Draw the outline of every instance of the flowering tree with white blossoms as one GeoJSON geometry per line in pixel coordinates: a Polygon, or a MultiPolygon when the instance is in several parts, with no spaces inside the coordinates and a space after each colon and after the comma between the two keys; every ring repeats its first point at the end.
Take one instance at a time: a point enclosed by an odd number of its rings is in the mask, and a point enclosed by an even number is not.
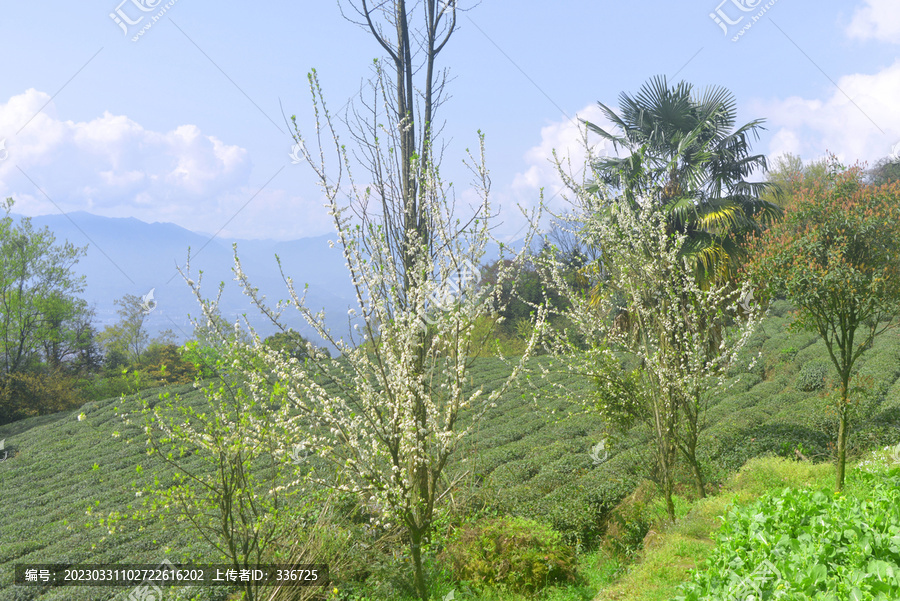
{"type": "Polygon", "coordinates": [[[734,285],[713,283],[701,288],[689,259],[678,255],[687,237],[683,232],[671,234],[664,211],[647,202],[638,202],[638,210],[619,199],[606,200],[567,179],[568,186],[576,192],[583,214],[581,235],[601,252],[600,266],[593,273],[603,274],[595,295],[586,295],[572,288],[557,266],[550,264],[547,270],[553,285],[572,301],[565,315],[573,328],[552,340],[553,347],[571,371],[594,379],[598,385],[598,406],[613,426],[625,427],[636,422],[645,424],[653,434],[657,476],[667,503],[668,516],[674,520],[673,469],[679,454],[689,463],[700,495],[705,496],[703,476],[696,454],[706,409],[716,392],[725,387],[724,371],[747,341],[762,317],[757,309],[744,310],[739,301],[750,291],[746,283],[736,291],[734,285]],[[638,367],[631,371],[623,371],[622,354],[635,358],[638,367]]]}
{"type": "MultiPolygon", "coordinates": [[[[391,53],[397,77],[392,83],[379,60],[374,63],[375,77],[361,92],[363,109],[354,108],[348,126],[356,145],[351,151],[341,143],[336,122],[328,110],[314,70],[309,77],[316,118],[315,148],[311,151],[294,118],[295,148],[314,170],[336,228],[336,234],[356,295],[355,307],[348,313],[353,332],[348,340],[336,338],[324,324],[324,315],[311,310],[282,267],[291,300],[271,305],[254,289],[235,252],[235,278],[260,310],[281,328],[283,311],[293,307],[319,335],[341,353],[333,360],[310,345],[309,359],[303,362],[264,345],[251,327],[253,360],[247,360],[246,345],[224,328],[220,336],[232,359],[232,373],[244,380],[250,397],[259,403],[292,408],[283,425],[292,434],[283,441],[286,456],[294,445],[312,456],[303,477],[315,483],[357,493],[377,512],[379,523],[398,525],[406,532],[414,567],[417,596],[429,598],[422,563],[422,545],[429,535],[441,497],[449,487],[444,471],[452,451],[473,426],[459,426],[464,412],[472,425],[516,380],[533,351],[543,327],[546,310],[536,311],[533,332],[523,355],[510,361],[510,375],[504,384],[487,394],[471,385],[467,373],[480,346],[489,342],[475,335],[477,323],[498,317],[500,290],[521,267],[533,232],[529,233],[521,251],[502,266],[496,284],[475,286],[473,266],[480,265],[490,241],[490,180],[485,166],[483,136],[479,135],[479,152],[468,154],[479,202],[466,220],[457,218],[451,187],[443,184],[432,144],[432,114],[442,85],[433,90],[431,63],[455,26],[456,2],[425,1],[423,7],[427,78],[420,88],[427,111],[424,124],[415,120],[409,78],[420,72],[409,60],[407,11],[403,2],[381,3],[377,9],[360,6],[373,33],[384,44],[380,29],[372,24],[378,10],[401,33],[391,53]],[[453,19],[443,43],[434,37],[442,18],[453,19]],[[353,174],[361,162],[365,180],[357,180],[353,174]]],[[[208,318],[216,315],[216,302],[202,297],[199,284],[189,280],[208,318]]]]}

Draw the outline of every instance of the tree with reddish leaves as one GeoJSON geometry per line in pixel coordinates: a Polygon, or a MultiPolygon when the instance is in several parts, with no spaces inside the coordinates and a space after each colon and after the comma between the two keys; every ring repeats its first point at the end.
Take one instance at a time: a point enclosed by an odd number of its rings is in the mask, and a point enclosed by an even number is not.
{"type": "Polygon", "coordinates": [[[752,243],[753,258],[747,269],[764,296],[784,298],[797,308],[794,328],[817,332],[824,341],[838,376],[839,398],[837,406],[838,424],[836,490],[843,488],[852,403],[851,385],[857,360],[872,344],[876,336],[897,324],[896,316],[900,313],[900,181],[878,186],[865,184],[865,172],[859,167],[846,168],[831,157],[827,175],[801,190],[786,218],[769,229],[752,243]]]}

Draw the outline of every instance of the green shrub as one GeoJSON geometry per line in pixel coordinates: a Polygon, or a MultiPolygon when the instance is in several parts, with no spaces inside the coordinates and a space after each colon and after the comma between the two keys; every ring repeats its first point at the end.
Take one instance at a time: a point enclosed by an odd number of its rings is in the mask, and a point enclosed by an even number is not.
{"type": "Polygon", "coordinates": [[[116,398],[120,397],[124,394],[131,394],[135,392],[132,380],[124,377],[121,373],[111,376],[106,376],[101,373],[96,374],[90,374],[77,380],[76,386],[85,402],[102,400],[115,397],[116,398]]]}
{"type": "Polygon", "coordinates": [[[512,517],[503,517],[480,521],[460,531],[457,539],[448,546],[445,552],[446,557],[452,567],[454,577],[461,581],[467,581],[478,587],[500,587],[513,592],[530,593],[538,591],[551,584],[575,581],[575,553],[563,544],[561,535],[548,527],[528,519],[512,517]]]}
{"type": "Polygon", "coordinates": [[[810,392],[824,388],[827,377],[831,371],[831,365],[824,361],[812,361],[803,365],[798,374],[795,385],[797,389],[806,392],[810,392]]]}
{"type": "Polygon", "coordinates": [[[0,425],[29,417],[48,414],[75,408],[83,404],[83,399],[76,392],[73,379],[62,374],[49,374],[18,372],[13,372],[0,377],[0,425]]]}
{"type": "Polygon", "coordinates": [[[177,346],[172,344],[167,345],[155,344],[150,346],[141,358],[141,367],[151,379],[167,384],[183,384],[192,383],[198,374],[198,370],[193,363],[185,360],[183,351],[177,346]]]}
{"type": "Polygon", "coordinates": [[[656,493],[656,485],[645,479],[634,492],[623,500],[609,515],[606,532],[603,541],[604,550],[610,555],[621,561],[630,560],[643,546],[643,541],[652,527],[652,518],[649,506],[656,493]]]}

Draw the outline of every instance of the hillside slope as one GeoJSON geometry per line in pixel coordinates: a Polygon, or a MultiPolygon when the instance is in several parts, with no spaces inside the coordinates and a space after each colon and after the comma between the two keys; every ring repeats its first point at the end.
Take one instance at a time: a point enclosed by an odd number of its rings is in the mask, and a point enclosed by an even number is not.
{"type": "MultiPolygon", "coordinates": [[[[145,524],[142,532],[131,522],[111,534],[99,518],[135,504],[138,464],[164,481],[171,476],[146,456],[140,420],[127,427],[115,412],[136,413],[140,407],[139,396],[91,403],[76,411],[29,419],[0,427],[0,436],[15,455],[0,465],[0,487],[4,516],[0,523],[0,601],[33,599],[85,601],[127,597],[128,591],[112,588],[55,589],[36,597],[38,589],[11,588],[15,563],[107,562],[153,563],[204,556],[210,551],[183,528],[167,528],[159,522],[145,524]]],[[[449,469],[462,489],[471,488],[466,503],[544,521],[562,532],[569,541],[592,545],[602,532],[604,515],[645,476],[640,462],[645,458],[646,434],[636,429],[610,444],[608,460],[599,463],[590,449],[605,436],[601,418],[556,398],[549,387],[539,382],[538,402],[519,391],[509,392],[476,426],[472,437],[461,447],[449,469]]],[[[819,461],[828,459],[835,424],[817,379],[826,356],[824,346],[810,335],[788,333],[788,307],[780,303],[752,341],[753,352],[762,351],[761,359],[748,373],[740,373],[750,364],[750,352],[732,374],[736,384],[711,407],[701,458],[713,487],[753,457],[768,454],[792,456],[799,445],[805,455],[819,461]]],[[[896,443],[900,434],[900,335],[893,331],[882,337],[863,358],[859,370],[867,383],[868,399],[860,402],[861,415],[856,421],[852,438],[855,450],[896,443]]],[[[499,385],[508,368],[497,359],[484,359],[475,364],[475,382],[490,390],[499,385]]],[[[181,394],[184,403],[203,403],[203,395],[189,386],[169,388],[168,392],[181,394]]],[[[143,390],[141,397],[154,399],[162,390],[143,390]]],[[[586,401],[593,392],[589,382],[582,383],[586,401]]],[[[690,495],[687,473],[680,492],[690,495]]]]}

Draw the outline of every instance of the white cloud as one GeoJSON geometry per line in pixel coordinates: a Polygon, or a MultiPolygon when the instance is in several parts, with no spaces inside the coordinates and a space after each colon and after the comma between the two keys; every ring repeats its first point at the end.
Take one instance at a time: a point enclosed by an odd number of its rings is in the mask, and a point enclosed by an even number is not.
{"type": "MultiPolygon", "coordinates": [[[[795,155],[801,155],[802,143],[795,132],[782,128],[774,134],[769,144],[769,155],[772,159],[789,153],[795,155]]],[[[770,163],[770,168],[774,163],[770,163]]]]}
{"type": "Polygon", "coordinates": [[[808,160],[822,157],[828,152],[833,153],[845,163],[853,163],[859,160],[871,162],[890,154],[892,148],[900,139],[900,113],[896,111],[897,101],[900,96],[900,59],[891,66],[875,74],[853,74],[842,77],[837,82],[839,89],[834,89],[826,99],[809,99],[797,97],[753,103],[752,113],[766,115],[768,123],[775,126],[769,149],[771,156],[790,151],[808,160]]]}
{"type": "MultiPolygon", "coordinates": [[[[582,133],[583,127],[582,118],[610,131],[612,125],[604,117],[598,105],[591,104],[578,111],[573,118],[564,117],[545,126],[540,129],[540,141],[524,153],[524,168],[515,174],[510,185],[492,192],[493,209],[500,208],[495,235],[507,242],[521,239],[531,222],[530,218],[523,217],[522,210],[530,211],[538,206],[542,188],[544,203],[553,214],[564,212],[569,208],[563,199],[566,195],[563,184],[554,161],[554,150],[568,173],[580,180],[583,171],[585,154],[582,133]]],[[[605,142],[592,133],[588,139],[595,155],[608,154],[607,147],[611,148],[611,144],[605,142]]],[[[545,214],[540,226],[544,228],[548,227],[552,218],[545,214]]]]}
{"type": "Polygon", "coordinates": [[[857,8],[846,30],[847,35],[851,38],[865,40],[871,39],[894,44],[900,43],[900,4],[895,0],[865,0],[865,6],[857,8]]]}
{"type": "Polygon", "coordinates": [[[0,163],[0,196],[15,196],[17,212],[32,215],[63,211],[86,210],[105,216],[131,216],[150,221],[170,220],[190,229],[211,228],[211,216],[205,212],[211,204],[228,205],[236,210],[238,201],[219,198],[230,194],[247,200],[254,194],[247,189],[250,167],[246,149],[203,133],[196,125],[182,125],[168,132],[151,132],[127,117],[108,113],[87,122],[64,121],[56,117],[53,104],[46,93],[31,89],[0,105],[0,140],[5,140],[9,156],[0,163]],[[20,173],[19,168],[50,197],[51,201],[20,173]]]}
{"type": "MultiPolygon", "coordinates": [[[[554,151],[568,173],[580,178],[583,171],[585,155],[582,119],[596,124],[609,131],[611,127],[609,121],[605,119],[599,106],[592,104],[577,112],[573,119],[565,118],[541,128],[541,139],[539,144],[529,149],[524,157],[527,168],[515,175],[512,185],[513,191],[519,196],[536,196],[537,189],[544,188],[544,196],[547,200],[562,191],[563,184],[554,161],[554,151]]],[[[592,134],[588,139],[595,155],[607,153],[607,148],[612,146],[592,134]]]]}

